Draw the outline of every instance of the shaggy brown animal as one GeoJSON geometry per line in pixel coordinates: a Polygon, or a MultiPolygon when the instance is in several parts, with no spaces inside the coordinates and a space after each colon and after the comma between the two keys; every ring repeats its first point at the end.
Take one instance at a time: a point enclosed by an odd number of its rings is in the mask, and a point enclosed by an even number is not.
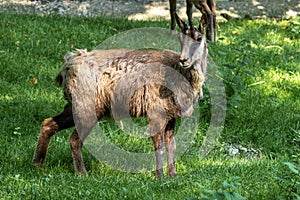
{"type": "Polygon", "coordinates": [[[156,177],[162,177],[163,171],[164,143],[168,154],[168,176],[176,176],[174,152],[176,147],[174,135],[175,120],[180,117],[190,115],[193,110],[193,105],[201,94],[205,78],[207,50],[205,37],[197,29],[193,30],[193,39],[191,39],[191,32],[176,14],[177,23],[182,30],[180,40],[182,49],[181,54],[172,51],[162,50],[96,50],[89,52],[82,50],[66,54],[64,64],[56,79],[63,88],[65,98],[68,102],[62,112],[56,116],[44,120],[33,160],[34,165],[42,165],[45,160],[49,143],[52,136],[61,130],[77,125],[70,138],[70,143],[75,171],[82,174],[87,174],[81,153],[84,140],[100,118],[105,116],[120,120],[124,117],[146,117],[149,122],[149,132],[154,145],[156,160],[156,177]]]}
{"type": "MultiPolygon", "coordinates": [[[[216,41],[216,5],[215,0],[186,0],[187,8],[186,12],[187,14],[190,27],[194,28],[192,17],[192,12],[193,4],[202,14],[201,22],[207,22],[207,29],[206,36],[207,34],[207,39],[214,42],[216,41]]],[[[176,4],[177,0],[169,0],[170,7],[171,25],[171,30],[175,30],[175,22],[176,4]]]]}

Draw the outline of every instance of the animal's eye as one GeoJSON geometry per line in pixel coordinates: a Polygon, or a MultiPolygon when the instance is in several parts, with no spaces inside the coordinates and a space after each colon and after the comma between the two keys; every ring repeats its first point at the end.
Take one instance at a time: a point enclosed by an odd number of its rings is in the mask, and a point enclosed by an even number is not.
{"type": "Polygon", "coordinates": [[[197,38],[197,41],[200,42],[202,41],[202,35],[200,33],[197,38]]]}
{"type": "Polygon", "coordinates": [[[184,26],[184,31],[187,32],[188,28],[188,26],[186,22],[185,21],[183,22],[184,26]]]}

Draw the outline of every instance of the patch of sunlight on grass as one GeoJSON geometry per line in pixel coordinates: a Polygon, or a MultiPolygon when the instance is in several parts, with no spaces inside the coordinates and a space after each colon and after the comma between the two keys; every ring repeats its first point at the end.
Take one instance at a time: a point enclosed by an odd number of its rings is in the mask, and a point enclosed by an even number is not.
{"type": "Polygon", "coordinates": [[[277,69],[270,69],[269,71],[265,72],[265,74],[263,78],[265,80],[265,84],[261,84],[261,86],[263,90],[266,95],[275,95],[280,98],[288,98],[296,94],[297,94],[297,90],[300,91],[300,73],[298,72],[294,73],[290,73],[283,70],[277,69]]]}

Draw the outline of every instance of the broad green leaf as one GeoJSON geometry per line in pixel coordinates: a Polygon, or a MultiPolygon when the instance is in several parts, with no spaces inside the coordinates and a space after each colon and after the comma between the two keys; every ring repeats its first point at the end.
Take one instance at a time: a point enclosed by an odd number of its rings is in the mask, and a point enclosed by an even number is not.
{"type": "Polygon", "coordinates": [[[244,72],[248,75],[253,76],[251,77],[256,77],[254,73],[249,70],[244,70],[244,72]]]}
{"type": "Polygon", "coordinates": [[[233,200],[233,198],[230,192],[226,191],[224,191],[224,195],[226,200],[233,200]]]}
{"type": "Polygon", "coordinates": [[[222,51],[220,51],[219,49],[218,54],[222,56],[225,56],[229,53],[222,51]]]}

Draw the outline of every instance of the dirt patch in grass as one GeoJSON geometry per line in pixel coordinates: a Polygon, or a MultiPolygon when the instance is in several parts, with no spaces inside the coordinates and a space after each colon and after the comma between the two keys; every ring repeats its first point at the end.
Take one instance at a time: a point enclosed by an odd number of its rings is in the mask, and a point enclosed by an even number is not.
{"type": "MultiPolygon", "coordinates": [[[[86,0],[7,0],[0,0],[0,12],[31,13],[33,13],[41,15],[53,13],[57,13],[63,15],[99,16],[126,17],[130,19],[140,20],[159,19],[169,19],[169,1],[165,0],[86,0]]],[[[280,19],[283,17],[294,17],[300,15],[300,2],[295,0],[278,0],[274,1],[266,0],[217,0],[218,20],[225,20],[222,14],[226,14],[234,18],[271,18],[280,19]]],[[[177,0],[177,9],[181,16],[185,16],[185,0],[177,0]]],[[[195,9],[195,17],[200,16],[200,12],[195,9]]]]}

